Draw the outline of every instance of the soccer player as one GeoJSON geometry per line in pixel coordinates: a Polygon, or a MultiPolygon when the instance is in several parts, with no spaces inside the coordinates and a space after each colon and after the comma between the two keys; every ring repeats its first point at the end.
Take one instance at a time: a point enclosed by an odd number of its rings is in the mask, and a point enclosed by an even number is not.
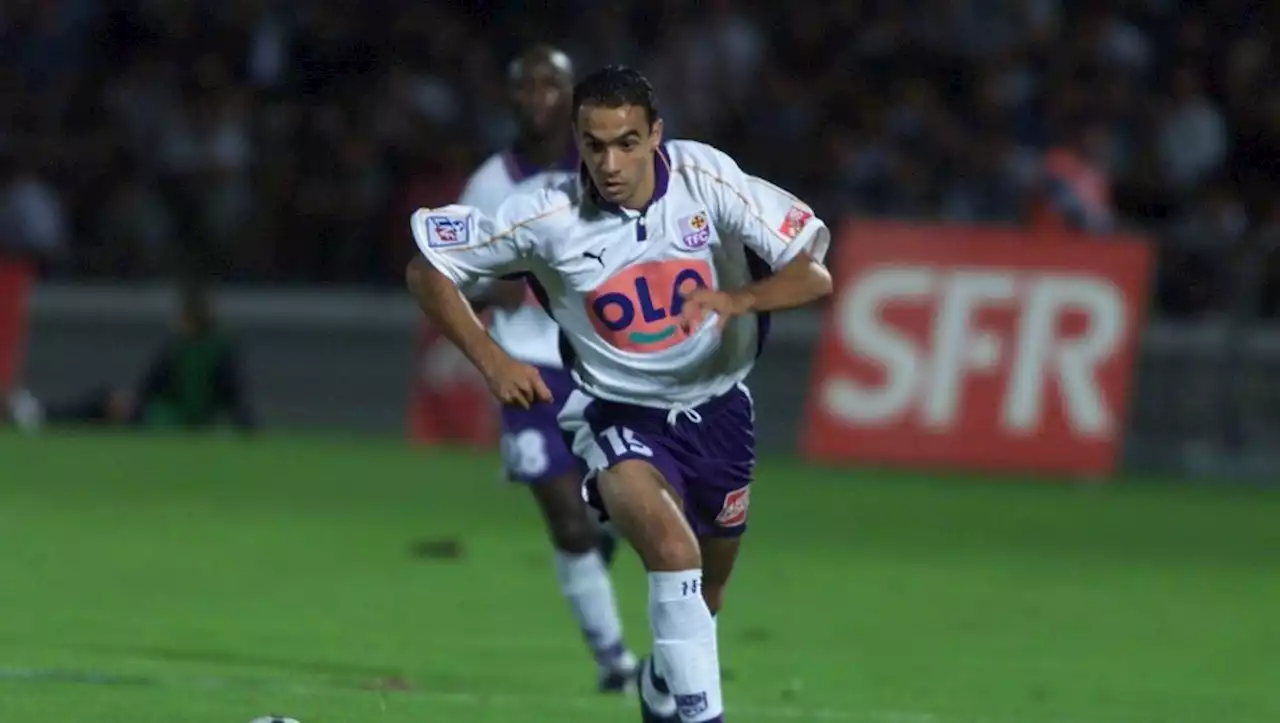
{"type": "MultiPolygon", "coordinates": [[[[526,297],[528,288],[524,280],[486,280],[468,289],[473,300],[492,308],[491,338],[510,356],[537,369],[545,384],[555,391],[556,400],[527,406],[506,405],[501,409],[503,463],[508,479],[529,485],[548,529],[558,582],[597,661],[601,691],[622,692],[634,682],[637,661],[623,643],[623,631],[606,562],[613,540],[602,535],[581,494],[582,464],[572,453],[556,417],[574,384],[561,359],[558,327],[543,309],[526,297]]],[[[541,44],[527,50],[509,65],[509,97],[519,126],[514,148],[494,154],[471,175],[459,203],[491,215],[517,188],[535,190],[573,177],[580,165],[570,129],[573,68],[566,53],[541,44]]]]}
{"type": "Polygon", "coordinates": [[[482,372],[494,394],[505,403],[528,406],[559,398],[537,369],[509,356],[488,337],[457,289],[476,280],[529,271],[536,280],[533,287],[564,331],[571,347],[576,388],[566,403],[561,419],[582,419],[574,445],[592,468],[584,487],[593,507],[609,518],[633,546],[648,571],[653,655],[644,661],[639,678],[643,721],[723,722],[724,718],[715,622],[747,522],[755,446],[751,397],[743,384],[766,337],[770,312],[804,305],[831,293],[831,278],[822,264],[830,233],[809,206],[779,188],[744,173],[728,155],[702,143],[664,140],[651,84],[635,70],[610,66],[583,79],[573,93],[574,133],[582,159],[580,175],[554,188],[510,197],[492,217],[464,205],[415,212],[410,223],[422,255],[408,265],[407,282],[422,309],[482,372]]]}

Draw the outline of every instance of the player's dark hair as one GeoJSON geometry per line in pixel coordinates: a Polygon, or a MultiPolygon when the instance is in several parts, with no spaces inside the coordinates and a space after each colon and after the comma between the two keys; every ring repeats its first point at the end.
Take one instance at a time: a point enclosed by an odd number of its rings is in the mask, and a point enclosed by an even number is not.
{"type": "Polygon", "coordinates": [[[587,105],[605,108],[618,108],[628,104],[643,108],[646,113],[647,121],[651,126],[659,117],[654,89],[649,81],[639,71],[623,66],[607,66],[590,74],[577,83],[574,88],[572,109],[575,119],[582,106],[587,105]]]}

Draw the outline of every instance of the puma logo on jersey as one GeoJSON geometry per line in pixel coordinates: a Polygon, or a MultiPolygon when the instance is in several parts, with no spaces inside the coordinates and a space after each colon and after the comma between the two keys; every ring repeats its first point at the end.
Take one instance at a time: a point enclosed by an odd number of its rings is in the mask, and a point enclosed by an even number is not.
{"type": "Polygon", "coordinates": [[[583,257],[590,258],[596,260],[600,264],[601,268],[604,268],[603,255],[603,250],[599,254],[585,251],[581,253],[583,257]]]}

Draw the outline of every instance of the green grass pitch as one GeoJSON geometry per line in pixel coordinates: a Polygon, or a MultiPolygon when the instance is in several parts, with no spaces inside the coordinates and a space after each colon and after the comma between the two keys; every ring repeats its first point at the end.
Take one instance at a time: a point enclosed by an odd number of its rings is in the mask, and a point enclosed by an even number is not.
{"type": "MultiPolygon", "coordinates": [[[[501,483],[492,455],[409,450],[395,441],[272,437],[255,440],[0,435],[0,721],[55,720],[120,723],[245,723],[259,714],[284,713],[307,723],[490,723],[635,722],[635,703],[594,694],[594,672],[556,589],[536,512],[523,489],[501,483]],[[420,537],[460,540],[465,553],[457,560],[414,558],[409,543],[420,537]],[[395,678],[408,690],[375,690],[395,678]]],[[[752,525],[719,627],[731,722],[998,723],[1273,723],[1280,720],[1280,495],[1257,490],[1130,483],[1091,487],[818,469],[783,460],[764,462],[753,497],[752,525]]],[[[646,651],[645,578],[630,551],[623,551],[615,572],[631,643],[646,651]]]]}

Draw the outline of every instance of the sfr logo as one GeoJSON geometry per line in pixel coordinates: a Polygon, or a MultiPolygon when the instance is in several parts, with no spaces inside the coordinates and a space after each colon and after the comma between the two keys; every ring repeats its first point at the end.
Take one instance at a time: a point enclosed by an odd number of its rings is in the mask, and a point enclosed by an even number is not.
{"type": "Polygon", "coordinates": [[[838,294],[828,313],[809,396],[808,423],[801,445],[809,456],[823,460],[851,460],[945,467],[1106,474],[1113,469],[1124,432],[1128,394],[1151,264],[1148,247],[1142,240],[1120,237],[1039,239],[1017,230],[859,222],[845,231],[834,271],[838,294]]]}
{"type": "Polygon", "coordinates": [[[1125,300],[1122,292],[1108,278],[1076,273],[1041,274],[997,269],[943,269],[907,266],[883,266],[870,270],[844,289],[837,302],[838,333],[849,354],[868,358],[884,369],[883,382],[869,384],[838,373],[823,381],[821,396],[826,412],[852,424],[880,423],[915,412],[924,426],[945,431],[962,421],[966,381],[971,375],[1003,375],[1005,392],[999,400],[1001,425],[1012,434],[1034,434],[1043,420],[1046,395],[1060,388],[1068,424],[1079,435],[1104,436],[1113,431],[1114,415],[1097,379],[1098,366],[1114,355],[1125,333],[1125,300]],[[927,315],[923,334],[887,322],[881,311],[900,305],[923,307],[927,315]],[[1084,319],[1085,331],[1063,336],[1063,323],[1072,313],[1084,319]],[[978,320],[983,311],[1007,311],[984,325],[978,320]]]}

